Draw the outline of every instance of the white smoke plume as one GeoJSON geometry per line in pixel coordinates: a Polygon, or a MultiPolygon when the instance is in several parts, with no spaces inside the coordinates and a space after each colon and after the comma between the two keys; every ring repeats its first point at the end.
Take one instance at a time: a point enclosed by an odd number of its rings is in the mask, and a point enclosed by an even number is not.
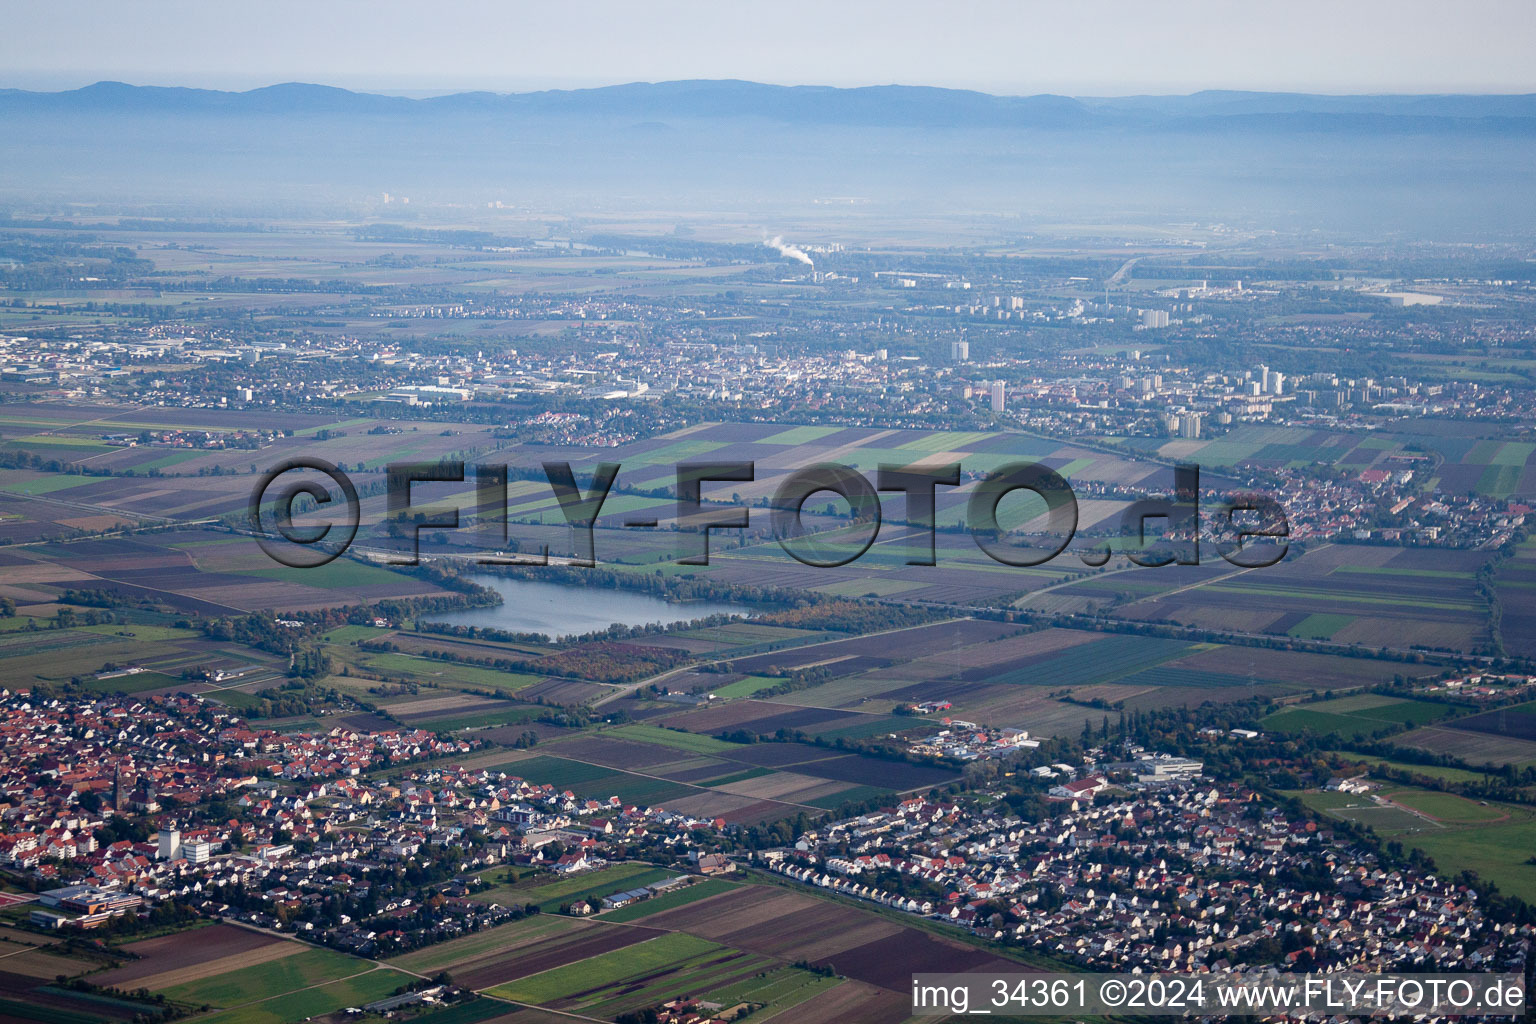
{"type": "Polygon", "coordinates": [[[794,259],[814,268],[814,262],[808,254],[798,247],[784,243],[781,236],[776,235],[771,239],[765,240],[764,245],[776,249],[782,256],[794,259]]]}

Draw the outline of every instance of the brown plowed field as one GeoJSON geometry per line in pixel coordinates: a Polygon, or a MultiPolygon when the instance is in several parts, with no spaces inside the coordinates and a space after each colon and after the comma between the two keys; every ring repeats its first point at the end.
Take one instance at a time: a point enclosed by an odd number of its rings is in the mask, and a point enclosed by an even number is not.
{"type": "Polygon", "coordinates": [[[127,944],[123,949],[142,958],[93,978],[97,984],[122,988],[139,988],[143,979],[174,970],[179,970],[252,952],[274,945],[292,946],[296,952],[306,947],[261,933],[226,924],[218,924],[127,944]]]}
{"type": "Polygon", "coordinates": [[[818,964],[829,964],[844,976],[899,993],[908,993],[914,972],[1020,972],[1028,969],[970,946],[906,926],[885,917],[804,894],[768,886],[744,886],[737,889],[646,918],[649,926],[681,931],[737,948],[789,960],[805,959],[818,964]]]}
{"type": "Polygon", "coordinates": [[[897,1024],[911,1017],[911,994],[897,994],[855,981],[846,981],[824,993],[765,1019],[786,1024],[842,1024],[897,1024]]]}

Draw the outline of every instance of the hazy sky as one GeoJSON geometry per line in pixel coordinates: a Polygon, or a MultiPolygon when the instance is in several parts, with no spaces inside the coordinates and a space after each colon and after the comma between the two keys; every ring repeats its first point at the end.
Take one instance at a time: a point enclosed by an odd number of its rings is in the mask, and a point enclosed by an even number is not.
{"type": "Polygon", "coordinates": [[[516,90],[691,78],[737,78],[788,84],[922,84],[981,89],[997,93],[1101,95],[1222,88],[1327,92],[1536,92],[1536,4],[1528,0],[979,0],[766,0],[540,0],[254,0],[5,0],[0,15],[0,87],[69,88],[108,78],[143,84],[246,88],[288,80],[385,91],[516,90]]]}

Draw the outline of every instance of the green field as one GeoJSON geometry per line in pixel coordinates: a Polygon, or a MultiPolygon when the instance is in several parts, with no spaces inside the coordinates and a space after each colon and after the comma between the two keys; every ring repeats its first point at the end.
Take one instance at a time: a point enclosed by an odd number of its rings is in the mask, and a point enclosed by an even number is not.
{"type": "Polygon", "coordinates": [[[716,739],[712,737],[653,726],[635,724],[622,726],[606,733],[621,738],[651,743],[700,754],[739,751],[739,745],[716,739]]]}
{"type": "Polygon", "coordinates": [[[118,676],[105,679],[88,679],[82,683],[81,689],[92,694],[107,694],[118,693],[129,694],[176,685],[180,679],[158,672],[145,671],[137,674],[118,676]]]}
{"type": "Polygon", "coordinates": [[[1356,616],[1337,613],[1312,613],[1287,631],[1289,636],[1308,639],[1328,639],[1355,620],[1356,616]]]}
{"type": "Polygon", "coordinates": [[[369,962],[353,960],[353,965],[363,968],[366,973],[320,986],[293,991],[202,1018],[214,1024],[290,1024],[386,998],[414,980],[411,976],[386,968],[370,968],[369,962]]]}
{"type": "Polygon", "coordinates": [[[731,784],[768,775],[773,773],[772,769],[761,767],[753,767],[716,777],[699,781],[698,785],[708,788],[731,784]]]}
{"type": "MultiPolygon", "coordinates": [[[[501,885],[476,895],[478,899],[507,905],[536,904],[546,913],[558,909],[559,905],[579,899],[598,899],[616,892],[640,887],[675,876],[677,872],[637,863],[611,864],[595,872],[585,872],[551,881],[540,881],[540,876],[508,885],[501,885]]],[[[492,871],[480,877],[493,882],[498,872],[492,871]]]]}
{"type": "Polygon", "coordinates": [[[430,681],[449,688],[459,686],[511,692],[538,683],[543,677],[524,673],[510,672],[398,653],[372,654],[363,660],[364,667],[385,673],[398,675],[402,674],[430,681]]]}
{"type": "Polygon", "coordinates": [[[389,630],[371,626],[361,625],[346,625],[331,630],[323,634],[323,640],[332,643],[351,643],[357,640],[364,640],[387,634],[389,630]]]}
{"type": "Polygon", "coordinates": [[[411,582],[410,577],[394,573],[387,569],[346,559],[338,559],[316,568],[302,570],[286,567],[244,569],[232,567],[228,571],[239,574],[301,584],[324,589],[360,589],[373,586],[392,585],[411,582]]]}
{"type": "Polygon", "coordinates": [[[663,894],[644,901],[603,913],[602,920],[612,922],[630,922],[663,911],[692,903],[734,889],[736,885],[716,879],[707,879],[684,888],[663,894]]]}
{"type": "Polygon", "coordinates": [[[430,717],[411,720],[413,726],[441,732],[447,732],[482,727],[525,723],[536,717],[540,710],[536,705],[509,704],[505,709],[490,710],[460,715],[448,713],[443,717],[430,717]]]}
{"type": "Polygon", "coordinates": [[[1266,717],[1261,723],[1265,729],[1282,733],[1310,732],[1315,735],[1371,736],[1380,730],[1399,725],[1421,725],[1436,721],[1452,713],[1453,709],[1446,705],[1410,700],[1396,700],[1371,694],[1321,701],[1285,708],[1266,717]]]}
{"type": "Polygon", "coordinates": [[[31,496],[44,495],[92,483],[100,482],[100,478],[75,475],[56,474],[36,477],[30,480],[9,482],[0,485],[0,489],[10,493],[31,496]]]}
{"type": "Polygon", "coordinates": [[[705,791],[687,785],[549,755],[540,755],[496,766],[499,770],[537,784],[550,784],[561,790],[568,789],[581,797],[604,801],[616,796],[624,804],[654,805],[664,801],[698,794],[705,791]]]}
{"type": "Polygon", "coordinates": [[[726,1006],[746,1002],[764,1005],[754,1015],[765,1017],[781,1012],[841,983],[839,978],[823,978],[797,968],[785,967],[765,972],[761,975],[705,994],[702,1000],[726,1006]]]}
{"type": "Polygon", "coordinates": [[[489,990],[489,994],[518,1001],[541,1004],[568,997],[580,992],[593,992],[590,1001],[599,1002],[609,989],[665,971],[677,969],[695,958],[726,952],[727,948],[683,933],[670,933],[650,940],[501,985],[489,990]]]}
{"type": "Polygon", "coordinates": [[[718,697],[724,699],[750,697],[755,695],[759,691],[783,684],[785,680],[770,677],[758,676],[748,676],[748,677],[712,691],[718,697]]]}
{"type": "Polygon", "coordinates": [[[1529,903],[1536,902],[1536,866],[1528,863],[1536,844],[1536,817],[1528,808],[1494,804],[1494,808],[1510,815],[1505,820],[1423,832],[1412,836],[1411,843],[1431,856],[1441,874],[1453,875],[1463,870],[1471,870],[1496,885],[1502,891],[1519,897],[1529,903]]]}
{"type": "Polygon", "coordinates": [[[412,1024],[474,1024],[507,1014],[513,1009],[506,1004],[492,999],[478,998],[440,1009],[412,1018],[412,1024]]]}
{"type": "Polygon", "coordinates": [[[1293,794],[1315,810],[1372,827],[1380,835],[1422,850],[1433,859],[1438,874],[1449,877],[1468,869],[1505,892],[1529,902],[1536,901],[1536,866],[1528,862],[1536,848],[1536,811],[1520,805],[1476,802],[1434,791],[1388,786],[1381,791],[1396,801],[1443,820],[1433,823],[1400,808],[1372,808],[1370,797],[1321,792],[1293,794]]]}
{"type": "Polygon", "coordinates": [[[23,1002],[6,998],[0,998],[0,1018],[36,1021],[42,1024],[104,1024],[103,1018],[75,1012],[56,1007],[23,1002]]]}
{"type": "Polygon", "coordinates": [[[1496,820],[1504,817],[1504,812],[1493,806],[1476,802],[1454,794],[1435,791],[1434,790],[1394,790],[1387,793],[1388,797],[1397,803],[1423,813],[1443,822],[1454,824],[1471,824],[1496,820]]]}
{"type": "Polygon", "coordinates": [[[1401,771],[1405,771],[1450,783],[1482,783],[1489,777],[1482,772],[1450,767],[1419,765],[1402,761],[1394,761],[1346,751],[1328,751],[1330,755],[1371,767],[1378,766],[1401,771]]]}
{"type": "Polygon", "coordinates": [[[575,918],[541,914],[527,917],[452,940],[407,953],[389,960],[390,965],[419,974],[432,974],[510,944],[532,938],[557,934],[579,926],[575,918]]]}
{"type": "Polygon", "coordinates": [[[172,987],[163,992],[169,1000],[196,1005],[207,1004],[220,1007],[236,1006],[271,996],[348,977],[368,968],[366,963],[338,952],[316,948],[283,958],[172,987]]]}
{"type": "Polygon", "coordinates": [[[1059,687],[1111,682],[1185,655],[1196,653],[1197,648],[1187,642],[1147,637],[1111,635],[1042,659],[1034,664],[987,677],[984,682],[1059,687]]]}
{"type": "Polygon", "coordinates": [[[1376,803],[1370,796],[1327,792],[1299,794],[1301,801],[1314,811],[1369,827],[1383,837],[1395,837],[1423,830],[1436,829],[1435,825],[1402,808],[1376,803]]]}

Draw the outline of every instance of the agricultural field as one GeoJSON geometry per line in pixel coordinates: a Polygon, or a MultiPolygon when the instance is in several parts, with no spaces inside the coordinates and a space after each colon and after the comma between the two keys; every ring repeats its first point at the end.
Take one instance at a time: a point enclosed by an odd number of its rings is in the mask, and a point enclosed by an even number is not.
{"type": "Polygon", "coordinates": [[[1393,737],[1394,744],[1452,756],[1469,765],[1521,766],[1536,762],[1536,742],[1490,733],[1434,725],[1421,728],[1393,737]]]}
{"type": "Polygon", "coordinates": [[[1500,606],[1500,636],[1505,652],[1513,656],[1536,657],[1536,537],[1531,537],[1519,544],[1513,556],[1499,565],[1495,577],[1495,590],[1500,606]]]}
{"type": "Polygon", "coordinates": [[[491,989],[490,994],[522,1002],[531,1002],[578,1010],[590,1007],[637,985],[662,980],[673,989],[687,988],[687,973],[707,966],[712,967],[729,962],[736,952],[698,938],[674,933],[654,937],[619,950],[601,954],[579,962],[526,976],[491,989]]]}
{"type": "Polygon", "coordinates": [[[1450,724],[1452,728],[1502,737],[1524,740],[1536,741],[1536,701],[1480,713],[1460,719],[1450,724]]]}
{"type": "Polygon", "coordinates": [[[1252,424],[1238,427],[1221,438],[1192,445],[1178,440],[1161,445],[1160,453],[1194,461],[1205,467],[1294,467],[1319,464],[1332,465],[1356,472],[1382,467],[1400,467],[1402,457],[1412,449],[1431,448],[1447,456],[1433,484],[1456,494],[1472,491],[1499,498],[1532,491],[1531,481],[1536,475],[1535,445],[1526,442],[1427,435],[1391,427],[1364,436],[1346,431],[1252,424]]]}
{"type": "Polygon", "coordinates": [[[445,689],[463,689],[486,690],[515,695],[545,680],[541,676],[461,664],[402,653],[367,654],[358,660],[361,666],[382,678],[418,681],[445,689]]]}
{"type": "Polygon", "coordinates": [[[365,967],[361,972],[343,979],[270,997],[200,1018],[215,1024],[285,1024],[327,1015],[351,1007],[356,1007],[390,996],[414,980],[411,976],[382,967],[368,966],[366,961],[356,961],[365,967]]]}
{"type": "Polygon", "coordinates": [[[893,718],[888,713],[901,704],[929,700],[948,700],[955,715],[990,724],[1023,727],[1038,735],[1071,735],[1082,729],[1083,708],[1055,698],[1063,691],[1078,700],[1100,699],[1131,710],[1367,687],[1433,673],[1435,668],[1396,661],[1051,628],[1024,631],[1004,624],[959,622],[918,627],[867,638],[820,643],[729,662],[735,673],[723,687],[704,682],[720,701],[693,710],[645,711],[646,721],[713,735],[740,729],[770,735],[781,729],[827,739],[875,736],[922,727],[921,720],[893,718]],[[769,697],[758,697],[778,677],[753,673],[814,668],[831,676],[826,682],[769,697]]]}
{"type": "Polygon", "coordinates": [[[312,948],[301,943],[226,924],[216,924],[126,944],[121,949],[136,958],[99,976],[99,984],[126,990],[142,988],[159,991],[236,971],[310,952],[312,948]]]}
{"type": "Polygon", "coordinates": [[[366,962],[329,950],[311,947],[301,949],[293,955],[264,959],[264,953],[243,954],[244,959],[258,962],[244,962],[232,967],[228,962],[213,961],[198,973],[199,977],[169,985],[159,990],[169,999],[192,1005],[208,1004],[217,1007],[234,1007],[264,999],[273,994],[311,988],[357,975],[368,966],[366,962]]]}
{"type": "MultiPolygon", "coordinates": [[[[564,878],[550,879],[548,875],[539,874],[477,893],[477,901],[500,903],[504,905],[537,905],[543,913],[553,913],[560,905],[579,900],[598,900],[613,893],[642,887],[676,876],[677,872],[637,863],[621,863],[607,866],[594,872],[583,872],[564,878]]],[[[484,881],[495,882],[505,877],[505,869],[494,869],[480,876],[484,881]]]]}
{"type": "Polygon", "coordinates": [[[622,923],[640,920],[655,914],[670,910],[729,891],[734,888],[734,884],[717,879],[707,879],[703,881],[697,881],[687,887],[653,897],[627,906],[604,912],[601,919],[609,923],[622,923]]]}
{"type": "Polygon", "coordinates": [[[1114,609],[1117,614],[1133,619],[1373,647],[1415,647],[1470,652],[1490,644],[1487,604],[1477,592],[1477,571],[1486,560],[1486,554],[1430,549],[1374,547],[1336,543],[1318,546],[1263,570],[1239,571],[1219,560],[1196,566],[1169,566],[1150,571],[1115,570],[1063,585],[1027,603],[1048,610],[1114,609]]]}
{"type": "Polygon", "coordinates": [[[272,608],[294,609],[329,607],[369,599],[441,595],[445,593],[429,583],[390,569],[341,558],[313,571],[278,566],[247,538],[188,530],[106,540],[85,540],[67,544],[9,549],[0,565],[0,585],[23,588],[44,601],[68,588],[110,592],[126,599],[159,601],[181,612],[218,615],[272,608]]]}
{"type": "Polygon", "coordinates": [[[1417,764],[1407,761],[1392,760],[1346,751],[1328,751],[1328,755],[1373,768],[1383,768],[1411,773],[1453,784],[1478,784],[1488,781],[1490,773],[1474,771],[1459,768],[1417,764]]]}
{"type": "Polygon", "coordinates": [[[1422,850],[1432,858],[1439,872],[1452,875],[1468,869],[1497,886],[1501,891],[1529,901],[1536,898],[1536,865],[1530,864],[1530,852],[1536,842],[1536,811],[1527,806],[1489,801],[1474,801],[1449,793],[1387,784],[1376,794],[1379,798],[1331,793],[1301,794],[1303,801],[1322,813],[1349,819],[1373,828],[1379,835],[1422,850]]]}
{"type": "Polygon", "coordinates": [[[1411,732],[1395,740],[1401,744],[1440,753],[1450,753],[1469,764],[1521,765],[1536,761],[1536,701],[1480,713],[1411,732]]]}
{"type": "Polygon", "coordinates": [[[690,814],[723,818],[728,823],[751,823],[830,809],[850,800],[939,785],[958,777],[953,770],[894,761],[803,743],[731,743],[706,735],[647,725],[628,725],[539,744],[539,753],[511,759],[495,767],[514,776],[568,790],[582,797],[604,801],[616,796],[624,804],[651,804],[690,814]]]}
{"type": "Polygon", "coordinates": [[[644,918],[645,926],[679,931],[757,954],[833,965],[838,973],[850,979],[893,992],[907,992],[915,971],[1029,970],[1020,964],[900,922],[893,918],[771,885],[743,885],[729,892],[644,918]]]}
{"type": "Polygon", "coordinates": [[[590,926],[578,919],[551,914],[527,917],[473,934],[417,950],[389,960],[389,964],[399,969],[419,974],[433,974],[445,970],[451,971],[457,979],[461,974],[470,974],[502,958],[507,954],[566,933],[583,930],[590,926]]]}
{"type": "Polygon", "coordinates": [[[1405,724],[1421,725],[1439,720],[1454,712],[1451,706],[1427,702],[1397,699],[1376,694],[1363,694],[1287,707],[1261,720],[1265,730],[1284,733],[1307,732],[1321,736],[1369,737],[1405,724]]]}
{"type": "Polygon", "coordinates": [[[775,886],[705,882],[589,921],[565,919],[557,928],[533,919],[451,943],[440,957],[425,951],[393,961],[403,967],[446,969],[459,981],[495,996],[595,1017],[608,1017],[685,993],[716,1000],[716,993],[778,1009],[795,1008],[796,1019],[820,1019],[821,1007],[879,1006],[888,1011],[909,985],[911,972],[933,964],[935,970],[1028,970],[1021,965],[881,915],[775,886]],[[844,979],[821,979],[787,965],[798,958],[832,965],[844,979]],[[519,955],[533,940],[532,928],[539,928],[537,948],[519,955]]]}
{"type": "Polygon", "coordinates": [[[75,978],[100,969],[104,956],[68,951],[44,936],[28,934],[6,927],[0,940],[0,1019],[10,1024],[129,1024],[154,1005],[131,999],[76,992],[58,984],[58,980],[75,978]]]}

